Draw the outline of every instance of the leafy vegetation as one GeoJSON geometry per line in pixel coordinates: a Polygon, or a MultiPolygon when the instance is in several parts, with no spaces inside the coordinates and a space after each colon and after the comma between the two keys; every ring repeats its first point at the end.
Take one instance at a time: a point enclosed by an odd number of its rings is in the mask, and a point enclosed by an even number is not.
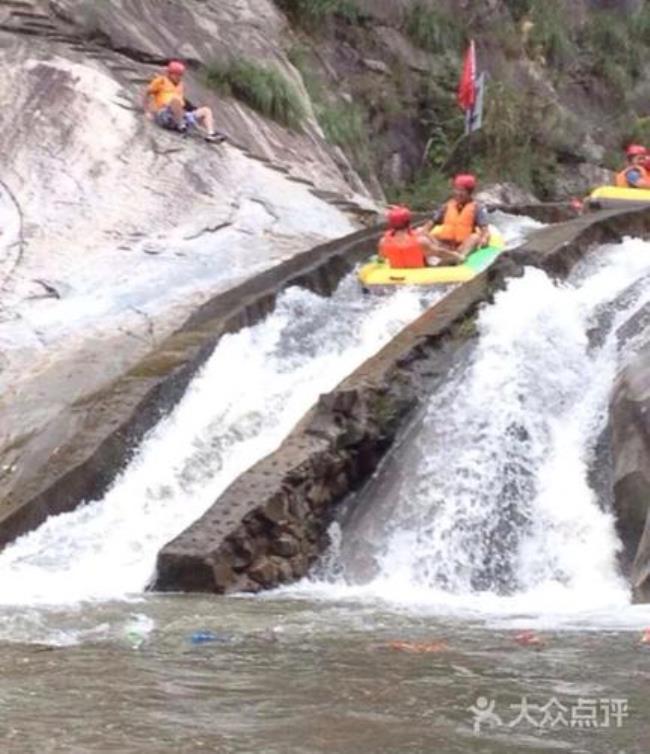
{"type": "Polygon", "coordinates": [[[581,44],[588,53],[591,64],[591,71],[609,86],[618,101],[625,101],[627,90],[641,75],[644,56],[641,44],[635,43],[638,32],[632,19],[622,13],[603,12],[592,14],[582,33],[581,44]]]}
{"type": "Polygon", "coordinates": [[[447,4],[416,0],[408,5],[402,30],[417,47],[429,54],[431,72],[416,71],[397,55],[388,59],[390,70],[381,81],[362,67],[364,56],[375,57],[377,38],[367,35],[368,24],[361,33],[356,28],[322,24],[329,18],[359,19],[353,0],[275,0],[305,28],[329,29],[334,46],[340,39],[353,46],[358,42],[358,66],[351,68],[352,56],[346,59],[343,95],[331,84],[328,66],[311,51],[306,60],[293,60],[301,72],[327,140],[343,148],[359,171],[383,176],[384,184],[408,178],[408,185],[383,185],[390,201],[406,201],[415,208],[425,208],[448,194],[450,175],[459,170],[473,170],[484,180],[511,180],[547,199],[554,195],[562,166],[579,160],[584,153],[585,115],[607,101],[614,105],[595,126],[616,138],[603,140],[608,150],[602,162],[613,165],[620,160],[617,141],[650,143],[650,121],[635,118],[634,98],[650,49],[650,3],[644,3],[635,15],[620,11],[592,10],[585,16],[571,16],[569,0],[502,0],[511,14],[488,18],[472,5],[464,16],[446,10],[447,4]],[[471,35],[478,39],[482,67],[488,54],[493,78],[489,81],[483,130],[468,140],[462,138],[464,121],[455,101],[462,52],[471,35]],[[567,92],[576,93],[585,107],[573,115],[567,92]],[[534,77],[519,62],[523,54],[536,64],[534,77]],[[393,164],[390,157],[398,152],[402,162],[393,164]],[[586,101],[592,96],[596,102],[593,108],[586,101]],[[554,85],[557,95],[547,93],[554,85]],[[534,80],[543,74],[543,84],[534,80]]]}
{"type": "Polygon", "coordinates": [[[465,27],[459,16],[455,16],[440,9],[431,7],[421,2],[417,2],[407,11],[406,22],[406,32],[415,45],[431,53],[440,54],[451,50],[459,52],[465,41],[465,27]]]}
{"type": "MultiPolygon", "coordinates": [[[[642,117],[635,120],[624,133],[623,144],[627,145],[631,143],[644,144],[650,145],[650,117],[642,117]]],[[[618,162],[620,162],[620,155],[618,155],[618,162]]]]}
{"type": "Polygon", "coordinates": [[[370,151],[369,129],[363,108],[358,104],[340,100],[327,92],[310,61],[310,53],[308,48],[299,45],[292,48],[289,53],[289,58],[300,72],[314,109],[314,113],[325,135],[327,141],[342,148],[346,152],[362,175],[368,175],[372,169],[370,151]]]}
{"type": "Polygon", "coordinates": [[[450,178],[436,168],[427,165],[408,184],[404,185],[386,187],[386,195],[389,202],[405,204],[414,210],[422,211],[431,209],[432,206],[443,201],[450,193],[450,178]]]}
{"type": "Polygon", "coordinates": [[[316,114],[320,124],[329,142],[342,147],[358,152],[364,149],[368,144],[367,127],[362,109],[358,105],[346,103],[336,103],[331,105],[321,104],[316,106],[316,114]]]}
{"type": "Polygon", "coordinates": [[[559,70],[566,68],[571,62],[575,54],[575,49],[571,36],[570,28],[566,15],[566,7],[561,0],[532,0],[526,17],[530,24],[527,42],[529,54],[533,57],[540,58],[546,63],[559,70]]]}
{"type": "Polygon", "coordinates": [[[263,66],[253,61],[239,58],[232,60],[225,64],[214,64],[207,70],[207,80],[208,84],[241,100],[260,113],[282,124],[292,128],[299,128],[305,117],[305,109],[297,90],[278,68],[263,66]]]}
{"type": "Polygon", "coordinates": [[[354,0],[276,0],[276,4],[296,22],[312,30],[316,30],[321,23],[332,16],[338,16],[351,23],[359,23],[364,16],[354,0]]]}
{"type": "Polygon", "coordinates": [[[521,90],[502,82],[490,82],[486,105],[483,131],[477,136],[480,171],[486,179],[502,180],[506,178],[534,191],[545,199],[552,193],[556,166],[551,134],[558,130],[562,130],[556,120],[557,112],[554,103],[546,100],[534,91],[521,90]]]}
{"type": "Polygon", "coordinates": [[[509,10],[515,21],[520,21],[530,14],[534,0],[505,0],[505,4],[509,10]]]}

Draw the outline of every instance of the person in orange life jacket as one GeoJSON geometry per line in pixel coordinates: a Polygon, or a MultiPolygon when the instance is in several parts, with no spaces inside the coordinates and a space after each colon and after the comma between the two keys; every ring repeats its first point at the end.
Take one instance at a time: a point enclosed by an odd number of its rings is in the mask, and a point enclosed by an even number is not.
{"type": "Polygon", "coordinates": [[[616,177],[616,186],[623,188],[642,188],[646,189],[650,188],[650,172],[646,166],[648,159],[648,152],[646,148],[640,145],[633,144],[627,147],[626,153],[628,164],[625,169],[618,173],[616,177]]]}
{"type": "Polygon", "coordinates": [[[167,65],[165,73],[154,78],[147,87],[145,94],[144,108],[146,116],[153,119],[161,128],[186,133],[189,127],[195,127],[199,129],[207,141],[223,141],[225,137],[214,129],[214,117],[211,109],[206,106],[195,108],[185,97],[183,79],[186,69],[185,65],[181,61],[173,60],[167,65]]]}
{"type": "Polygon", "coordinates": [[[431,221],[424,226],[425,230],[430,233],[434,243],[434,252],[427,261],[431,266],[441,262],[462,263],[469,253],[488,244],[490,235],[487,211],[483,206],[474,201],[473,197],[477,182],[473,175],[466,174],[455,176],[453,183],[453,197],[438,210],[431,221]]]}
{"type": "Polygon", "coordinates": [[[403,269],[414,268],[421,268],[426,266],[426,255],[433,253],[433,243],[426,233],[421,230],[416,230],[411,227],[412,213],[407,207],[397,206],[391,208],[387,214],[388,229],[380,241],[379,246],[379,256],[387,260],[391,268],[403,269]]]}

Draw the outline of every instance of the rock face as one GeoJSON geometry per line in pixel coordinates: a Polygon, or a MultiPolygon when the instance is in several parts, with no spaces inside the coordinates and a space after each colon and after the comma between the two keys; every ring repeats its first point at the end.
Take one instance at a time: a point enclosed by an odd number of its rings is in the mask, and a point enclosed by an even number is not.
{"type": "Polygon", "coordinates": [[[614,492],[618,531],[623,543],[623,567],[629,572],[635,597],[639,601],[650,602],[650,492],[650,348],[646,348],[627,367],[618,379],[612,398],[610,408],[614,465],[614,492]]]}
{"type": "Polygon", "coordinates": [[[180,325],[201,303],[258,272],[326,240],[346,235],[358,227],[354,211],[371,212],[375,204],[341,154],[323,140],[298,76],[282,51],[288,23],[270,0],[210,1],[198,3],[133,0],[93,3],[77,0],[27,0],[0,4],[0,92],[11,105],[0,130],[0,158],[4,167],[0,183],[0,460],[0,503],[30,476],[39,474],[77,429],[59,420],[70,406],[107,387],[180,325]],[[201,66],[245,49],[248,57],[274,61],[302,92],[308,115],[300,134],[277,125],[229,98],[221,98],[205,87],[201,66]],[[190,60],[189,99],[213,106],[219,127],[231,136],[230,144],[217,147],[164,132],[144,119],[141,108],[143,86],[172,55],[190,60]]]}

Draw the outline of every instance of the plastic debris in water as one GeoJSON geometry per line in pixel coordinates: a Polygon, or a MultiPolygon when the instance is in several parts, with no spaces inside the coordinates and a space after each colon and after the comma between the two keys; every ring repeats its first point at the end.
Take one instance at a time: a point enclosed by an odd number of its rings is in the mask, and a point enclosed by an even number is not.
{"type": "Polygon", "coordinates": [[[514,638],[515,642],[522,646],[529,647],[542,647],[546,645],[546,641],[532,630],[527,630],[516,634],[514,638]]]}
{"type": "Polygon", "coordinates": [[[650,628],[645,628],[644,631],[640,641],[641,644],[649,644],[650,646],[650,628]]]}
{"type": "Polygon", "coordinates": [[[206,630],[201,630],[197,631],[190,635],[190,643],[197,645],[207,643],[221,642],[225,639],[210,631],[206,630]]]}
{"type": "Polygon", "coordinates": [[[443,641],[420,642],[408,641],[392,641],[387,644],[388,648],[399,651],[421,654],[426,654],[443,652],[448,650],[448,645],[443,641]]]}
{"type": "Polygon", "coordinates": [[[146,638],[143,634],[137,631],[130,631],[125,635],[128,641],[133,649],[139,649],[145,644],[146,638]]]}

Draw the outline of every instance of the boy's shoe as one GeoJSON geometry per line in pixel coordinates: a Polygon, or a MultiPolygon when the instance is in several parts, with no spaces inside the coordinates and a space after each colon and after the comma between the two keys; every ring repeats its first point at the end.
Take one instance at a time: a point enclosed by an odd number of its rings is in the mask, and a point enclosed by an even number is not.
{"type": "Polygon", "coordinates": [[[226,140],[226,136],[218,131],[216,131],[211,134],[208,134],[204,137],[205,141],[212,143],[220,143],[226,140]]]}

